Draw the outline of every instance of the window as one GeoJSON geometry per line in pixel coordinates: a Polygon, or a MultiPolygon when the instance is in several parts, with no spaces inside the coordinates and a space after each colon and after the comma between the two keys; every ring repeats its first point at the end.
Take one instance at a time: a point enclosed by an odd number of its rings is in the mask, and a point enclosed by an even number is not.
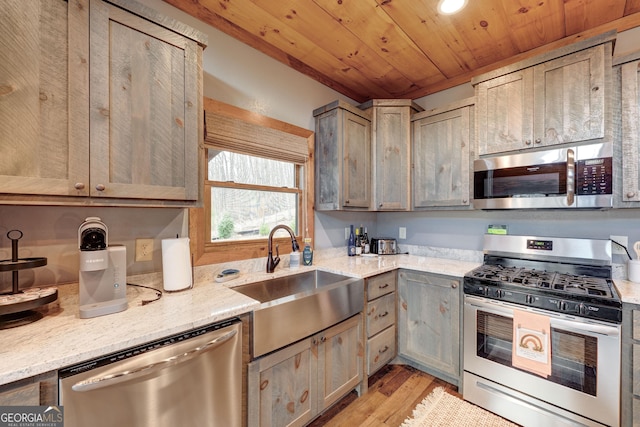
{"type": "MultiPolygon", "coordinates": [[[[302,248],[302,237],[313,237],[313,132],[222,103],[205,98],[205,170],[203,207],[190,210],[190,236],[195,257],[194,264],[199,265],[225,262],[244,259],[267,257],[267,235],[275,225],[284,224],[293,229],[302,248]]],[[[279,230],[274,236],[274,245],[279,244],[284,255],[289,252],[290,238],[284,230],[279,230]]]]}

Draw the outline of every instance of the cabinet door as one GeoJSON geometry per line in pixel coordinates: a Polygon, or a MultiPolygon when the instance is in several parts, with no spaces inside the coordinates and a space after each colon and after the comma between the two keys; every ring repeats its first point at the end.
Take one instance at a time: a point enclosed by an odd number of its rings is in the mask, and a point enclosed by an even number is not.
{"type": "Polygon", "coordinates": [[[339,109],[335,108],[315,117],[315,166],[316,170],[315,177],[315,208],[318,210],[340,210],[342,203],[340,199],[341,192],[342,133],[339,128],[339,109]]]}
{"type": "Polygon", "coordinates": [[[532,146],[533,124],[533,73],[531,69],[525,69],[479,83],[476,87],[477,107],[477,126],[478,154],[483,155],[521,149],[532,146]]]}
{"type": "Polygon", "coordinates": [[[368,208],[370,204],[371,160],[370,148],[371,144],[371,126],[370,121],[343,109],[343,137],[344,145],[342,178],[343,180],[343,205],[347,208],[351,207],[368,208]]]}
{"type": "Polygon", "coordinates": [[[413,197],[413,208],[421,208],[439,206],[463,206],[469,204],[469,178],[471,130],[471,107],[469,106],[412,121],[413,137],[412,141],[413,197]]]}
{"type": "Polygon", "coordinates": [[[3,2],[0,23],[2,31],[0,95],[0,193],[43,195],[86,196],[89,166],[87,109],[88,95],[87,79],[88,71],[88,47],[76,42],[86,34],[88,10],[83,1],[67,2],[62,0],[32,1],[9,0],[3,2]],[[73,89],[67,84],[73,81],[73,89]]]}
{"type": "Polygon", "coordinates": [[[399,337],[398,351],[400,355],[421,364],[435,374],[444,373],[447,379],[460,380],[460,311],[459,280],[430,274],[407,271],[400,271],[398,287],[399,299],[398,331],[399,337]]]}
{"type": "Polygon", "coordinates": [[[308,339],[250,363],[248,367],[248,425],[268,427],[273,426],[302,426],[309,422],[317,413],[317,399],[316,395],[317,385],[317,356],[312,354],[310,340],[308,339]]]}
{"type": "MultiPolygon", "coordinates": [[[[604,137],[605,83],[605,48],[611,58],[610,44],[597,46],[543,63],[534,67],[534,142],[543,145],[551,145],[590,140],[604,137]]],[[[608,74],[612,65],[608,60],[608,74]]]]}
{"type": "Polygon", "coordinates": [[[362,320],[361,315],[357,315],[319,334],[314,338],[318,357],[318,384],[319,392],[318,410],[322,411],[357,386],[363,379],[363,365],[364,347],[362,341],[362,320]]]}
{"type": "Polygon", "coordinates": [[[199,110],[202,104],[199,77],[200,49],[196,42],[112,5],[99,0],[91,0],[90,19],[90,142],[91,168],[91,196],[150,199],[181,200],[197,200],[200,186],[198,178],[199,110]]]}
{"type": "Polygon", "coordinates": [[[373,180],[375,188],[374,194],[375,199],[373,208],[380,211],[391,210],[409,210],[410,172],[409,164],[410,158],[410,107],[402,106],[385,106],[383,107],[373,107],[373,137],[374,167],[373,180]]]}
{"type": "Polygon", "coordinates": [[[622,165],[622,201],[635,202],[640,201],[640,166],[639,168],[640,150],[640,60],[624,64],[621,67],[621,100],[622,106],[621,110],[622,128],[622,153],[621,157],[622,165]]]}

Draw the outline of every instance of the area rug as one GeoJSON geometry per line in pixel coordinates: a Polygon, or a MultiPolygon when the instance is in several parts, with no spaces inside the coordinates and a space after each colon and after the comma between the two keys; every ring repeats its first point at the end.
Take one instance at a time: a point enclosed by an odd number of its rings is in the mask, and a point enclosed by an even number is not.
{"type": "Polygon", "coordinates": [[[477,406],[456,397],[446,392],[444,388],[440,387],[435,389],[413,410],[412,417],[407,418],[400,427],[443,427],[447,426],[456,427],[468,426],[471,427],[517,427],[518,425],[510,422],[496,415],[477,406]]]}

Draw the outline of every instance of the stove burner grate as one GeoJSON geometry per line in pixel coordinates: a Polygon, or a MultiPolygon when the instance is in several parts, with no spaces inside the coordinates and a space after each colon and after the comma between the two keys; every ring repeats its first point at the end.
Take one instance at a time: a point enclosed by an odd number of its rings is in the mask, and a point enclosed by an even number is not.
{"type": "Polygon", "coordinates": [[[495,283],[499,283],[515,285],[576,295],[585,295],[603,298],[615,298],[611,290],[611,285],[607,279],[595,277],[552,272],[540,270],[485,264],[472,272],[469,276],[481,280],[487,280],[495,283]]]}

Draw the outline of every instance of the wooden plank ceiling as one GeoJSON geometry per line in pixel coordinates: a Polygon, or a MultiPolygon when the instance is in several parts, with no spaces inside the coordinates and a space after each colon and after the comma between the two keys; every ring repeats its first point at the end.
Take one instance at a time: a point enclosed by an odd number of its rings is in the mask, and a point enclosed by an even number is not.
{"type": "Polygon", "coordinates": [[[534,55],[614,29],[620,32],[640,25],[640,0],[469,0],[467,6],[459,14],[448,16],[439,14],[436,9],[438,0],[163,0],[174,6],[360,103],[370,99],[406,98],[415,99],[469,81],[474,76],[534,55]]]}

